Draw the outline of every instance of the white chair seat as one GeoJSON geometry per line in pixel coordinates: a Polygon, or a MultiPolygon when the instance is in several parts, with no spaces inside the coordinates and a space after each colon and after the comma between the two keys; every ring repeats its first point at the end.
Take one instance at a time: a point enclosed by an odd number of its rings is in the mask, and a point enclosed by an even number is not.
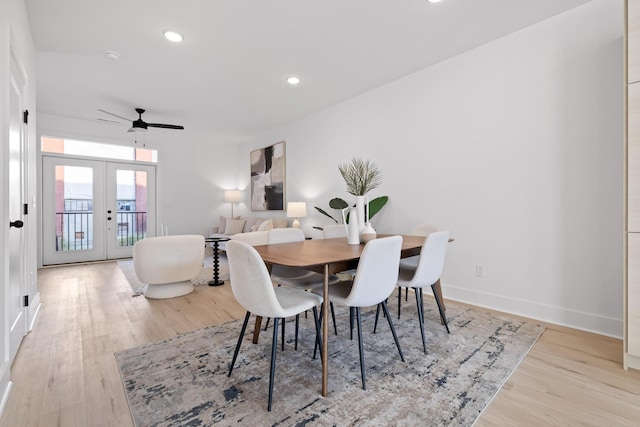
{"type": "MultiPolygon", "coordinates": [[[[353,285],[353,281],[343,281],[331,286],[329,289],[329,293],[330,301],[335,302],[336,304],[345,306],[347,297],[350,295],[353,285]]],[[[322,289],[319,290],[322,292],[322,289]]]]}
{"type": "Polygon", "coordinates": [[[400,265],[399,274],[397,285],[399,287],[411,287],[410,283],[415,275],[415,269],[411,268],[407,268],[404,266],[400,265]]]}
{"type": "MultiPolygon", "coordinates": [[[[283,311],[283,316],[278,317],[290,317],[322,304],[323,298],[313,293],[305,292],[304,293],[299,290],[286,287],[278,287],[274,289],[278,301],[283,311]]],[[[273,315],[275,314],[265,311],[262,313],[254,312],[254,314],[266,317],[277,317],[273,315]]]]}
{"type": "MultiPolygon", "coordinates": [[[[273,265],[271,275],[273,281],[279,285],[305,289],[310,289],[320,285],[322,289],[324,278],[322,274],[296,267],[290,267],[278,265],[273,265]]],[[[335,275],[331,275],[329,278],[329,285],[339,282],[339,278],[335,275]]]]}

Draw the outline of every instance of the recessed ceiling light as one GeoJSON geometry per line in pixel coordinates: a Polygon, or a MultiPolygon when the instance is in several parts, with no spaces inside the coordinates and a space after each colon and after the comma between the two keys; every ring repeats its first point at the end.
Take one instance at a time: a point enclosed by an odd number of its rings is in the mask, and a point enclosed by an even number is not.
{"type": "Polygon", "coordinates": [[[174,31],[168,30],[163,32],[164,35],[167,40],[174,42],[181,42],[183,39],[182,35],[174,31]]]}
{"type": "Polygon", "coordinates": [[[288,76],[286,80],[289,84],[294,86],[299,84],[301,80],[300,79],[299,77],[295,76],[288,76]]]}
{"type": "Polygon", "coordinates": [[[437,3],[441,2],[441,0],[427,0],[431,3],[437,3]]]}

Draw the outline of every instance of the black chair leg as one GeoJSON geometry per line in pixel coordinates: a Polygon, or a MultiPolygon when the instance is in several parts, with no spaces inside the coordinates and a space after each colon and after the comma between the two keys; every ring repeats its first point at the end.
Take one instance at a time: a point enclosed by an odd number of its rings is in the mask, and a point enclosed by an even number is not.
{"type": "Polygon", "coordinates": [[[320,351],[320,354],[322,354],[322,344],[321,340],[320,323],[319,318],[316,307],[313,307],[314,318],[316,330],[316,343],[314,347],[314,351],[313,358],[314,360],[316,357],[316,351],[319,347],[320,351]]]}
{"type": "Polygon", "coordinates": [[[245,332],[251,313],[247,311],[240,334],[234,353],[231,364],[229,369],[228,376],[230,376],[232,372],[238,353],[242,343],[245,332]]]}
{"type": "Polygon", "coordinates": [[[446,315],[442,306],[442,301],[441,301],[435,288],[435,284],[432,284],[431,286],[437,305],[440,315],[442,322],[445,326],[448,334],[450,332],[448,325],[448,322],[446,318],[446,315]]]}
{"type": "Polygon", "coordinates": [[[377,307],[376,311],[376,315],[374,325],[373,334],[375,334],[376,333],[379,316],[380,310],[380,304],[378,304],[377,307]]]}
{"type": "Polygon", "coordinates": [[[402,289],[401,287],[398,287],[398,319],[400,319],[401,307],[402,289]]]}
{"type": "Polygon", "coordinates": [[[352,307],[350,307],[350,337],[351,341],[353,338],[354,320],[354,310],[356,310],[352,307]]]}
{"type": "Polygon", "coordinates": [[[279,319],[274,317],[274,327],[272,343],[271,361],[270,374],[269,384],[268,405],[268,411],[271,411],[272,403],[273,390],[273,386],[275,371],[275,367],[277,348],[277,343],[278,327],[279,319]]]}
{"type": "Polygon", "coordinates": [[[417,307],[418,317],[420,328],[422,339],[424,353],[427,354],[426,342],[424,329],[424,325],[423,308],[421,299],[419,294],[422,292],[421,288],[414,288],[416,295],[416,303],[417,307]]]}
{"type": "Polygon", "coordinates": [[[265,323],[264,331],[266,331],[268,327],[270,319],[271,318],[267,318],[267,321],[265,323]]]}
{"type": "Polygon", "coordinates": [[[335,335],[338,335],[337,330],[335,313],[333,304],[330,300],[330,308],[331,312],[335,335]]]}
{"type": "Polygon", "coordinates": [[[408,301],[408,297],[409,289],[408,287],[406,288],[405,289],[405,301],[408,301]]]}
{"type": "Polygon", "coordinates": [[[360,364],[361,368],[362,386],[363,390],[366,390],[366,383],[365,370],[364,359],[363,340],[362,335],[361,320],[360,307],[355,307],[356,318],[357,322],[357,327],[359,346],[360,364]]]}
{"type": "Polygon", "coordinates": [[[297,350],[298,339],[299,323],[299,314],[297,314],[295,320],[295,342],[294,349],[297,350]]]}
{"type": "Polygon", "coordinates": [[[388,311],[386,300],[381,303],[383,310],[387,317],[391,331],[392,331],[393,337],[400,355],[401,359],[403,362],[405,361],[395,329],[388,311]]]}
{"type": "Polygon", "coordinates": [[[286,322],[284,318],[282,320],[282,342],[281,347],[282,351],[284,351],[285,337],[285,328],[286,322]]]}

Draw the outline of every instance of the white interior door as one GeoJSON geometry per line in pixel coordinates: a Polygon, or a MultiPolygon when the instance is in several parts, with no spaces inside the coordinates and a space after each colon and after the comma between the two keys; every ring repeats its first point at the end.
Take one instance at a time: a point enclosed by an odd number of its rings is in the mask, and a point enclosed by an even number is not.
{"type": "Polygon", "coordinates": [[[104,260],[106,254],[104,241],[105,227],[105,181],[105,163],[101,161],[85,160],[60,157],[43,156],[43,184],[43,265],[104,260]]]}
{"type": "Polygon", "coordinates": [[[106,192],[107,200],[106,204],[107,210],[106,232],[107,246],[107,259],[114,259],[131,257],[133,245],[139,240],[155,235],[156,225],[155,208],[156,204],[155,173],[155,166],[123,163],[107,162],[106,192]]]}
{"type": "Polygon", "coordinates": [[[26,196],[25,161],[26,126],[23,122],[24,100],[24,89],[26,82],[26,78],[20,70],[14,57],[12,56],[11,64],[9,140],[9,166],[8,170],[9,186],[9,276],[8,309],[10,329],[9,353],[10,361],[13,359],[27,330],[27,314],[23,297],[27,294],[26,273],[26,230],[22,227],[26,221],[23,214],[23,208],[26,196]]]}
{"type": "Polygon", "coordinates": [[[139,240],[156,235],[156,187],[155,166],[130,163],[123,163],[52,156],[43,156],[43,265],[96,261],[131,257],[133,245],[139,240]]]}

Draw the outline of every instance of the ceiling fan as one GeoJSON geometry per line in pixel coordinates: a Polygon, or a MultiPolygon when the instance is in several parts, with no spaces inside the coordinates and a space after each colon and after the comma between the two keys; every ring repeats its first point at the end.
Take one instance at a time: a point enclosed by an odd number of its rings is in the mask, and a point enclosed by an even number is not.
{"type": "MultiPolygon", "coordinates": [[[[97,110],[102,112],[121,119],[132,122],[132,126],[127,132],[146,132],[148,127],[152,127],[168,129],[184,130],[184,126],[177,125],[154,123],[148,123],[142,120],[142,114],[146,111],[141,108],[135,108],[135,110],[139,115],[138,119],[132,120],[107,111],[100,109],[97,110]]],[[[115,121],[103,119],[98,119],[104,121],[113,122],[115,121]]]]}

